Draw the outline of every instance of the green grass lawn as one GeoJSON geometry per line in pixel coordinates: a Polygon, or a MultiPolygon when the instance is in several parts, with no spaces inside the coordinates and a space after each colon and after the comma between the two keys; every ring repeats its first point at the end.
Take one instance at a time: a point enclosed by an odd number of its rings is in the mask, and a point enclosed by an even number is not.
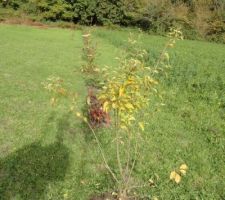
{"type": "MultiPolygon", "coordinates": [[[[79,93],[82,99],[86,94],[85,84],[79,71],[82,61],[82,34],[79,30],[47,29],[41,29],[22,26],[0,25],[0,168],[0,200],[25,200],[48,199],[88,200],[91,195],[101,193],[112,189],[112,182],[102,167],[102,163],[97,146],[90,133],[82,129],[82,125],[75,117],[68,113],[66,104],[63,100],[58,107],[53,108],[49,106],[49,96],[40,84],[52,75],[59,76],[65,80],[65,84],[79,93]]],[[[160,90],[165,106],[154,108],[159,99],[153,99],[149,109],[152,113],[143,136],[145,143],[141,149],[140,161],[135,165],[134,176],[138,181],[145,182],[152,178],[156,183],[155,187],[140,188],[138,191],[143,198],[150,199],[154,196],[160,199],[188,199],[219,199],[225,199],[225,46],[212,43],[185,40],[178,42],[176,48],[170,51],[172,68],[168,73],[168,78],[161,78],[160,90]],[[186,163],[189,167],[188,173],[178,185],[169,181],[169,175],[171,171],[182,163],[186,163]]],[[[94,31],[94,39],[97,43],[98,49],[98,56],[97,61],[100,66],[108,65],[115,68],[117,64],[115,57],[119,56],[128,35],[128,31],[113,31],[97,28],[94,31]]],[[[149,54],[149,63],[153,63],[167,39],[155,36],[143,35],[142,44],[149,54]]],[[[110,135],[105,133],[98,133],[109,158],[113,155],[110,135]]]]}

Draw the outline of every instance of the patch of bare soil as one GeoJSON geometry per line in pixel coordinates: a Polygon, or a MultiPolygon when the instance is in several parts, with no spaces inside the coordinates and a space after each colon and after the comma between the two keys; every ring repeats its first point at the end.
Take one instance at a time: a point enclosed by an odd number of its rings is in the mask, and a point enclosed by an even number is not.
{"type": "Polygon", "coordinates": [[[33,20],[28,18],[9,18],[7,19],[2,19],[1,18],[0,23],[4,24],[8,24],[23,25],[36,27],[41,29],[56,28],[60,28],[73,29],[77,26],[75,24],[71,23],[66,23],[66,22],[62,24],[54,24],[54,23],[50,25],[49,25],[36,21],[33,20]]]}
{"type": "Polygon", "coordinates": [[[43,29],[47,29],[48,27],[48,26],[40,22],[34,21],[30,19],[24,18],[8,18],[10,19],[5,19],[2,21],[1,22],[1,23],[6,24],[11,24],[22,25],[33,26],[43,29]]]}

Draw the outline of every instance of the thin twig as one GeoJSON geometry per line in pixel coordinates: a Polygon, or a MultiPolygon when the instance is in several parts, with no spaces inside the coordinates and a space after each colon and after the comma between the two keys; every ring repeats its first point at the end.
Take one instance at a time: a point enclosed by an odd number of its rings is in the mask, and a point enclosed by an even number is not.
{"type": "Polygon", "coordinates": [[[130,157],[130,153],[131,139],[129,133],[128,134],[128,142],[127,155],[127,162],[125,174],[128,174],[129,172],[130,157]]]}
{"type": "Polygon", "coordinates": [[[117,137],[116,143],[117,159],[117,161],[121,177],[124,182],[123,170],[120,157],[120,153],[119,142],[119,134],[118,132],[119,128],[119,124],[118,119],[119,121],[119,116],[118,116],[119,114],[117,109],[116,114],[116,139],[117,137]]]}
{"type": "Polygon", "coordinates": [[[164,53],[165,53],[169,46],[171,42],[171,40],[169,40],[166,44],[159,57],[155,66],[155,68],[158,68],[158,66],[162,60],[163,58],[164,53]]]}
{"type": "Polygon", "coordinates": [[[119,182],[116,176],[111,169],[108,164],[104,154],[103,150],[101,146],[101,144],[95,132],[91,126],[88,122],[86,122],[88,126],[92,132],[98,145],[100,151],[104,162],[105,164],[105,166],[108,170],[116,182],[119,183],[119,182]]]}
{"type": "Polygon", "coordinates": [[[136,162],[137,157],[137,153],[138,145],[137,140],[136,138],[135,149],[135,154],[134,152],[135,157],[133,162],[132,165],[130,172],[128,176],[127,183],[127,187],[126,185],[127,189],[126,187],[127,190],[129,188],[129,184],[133,170],[136,162]]]}

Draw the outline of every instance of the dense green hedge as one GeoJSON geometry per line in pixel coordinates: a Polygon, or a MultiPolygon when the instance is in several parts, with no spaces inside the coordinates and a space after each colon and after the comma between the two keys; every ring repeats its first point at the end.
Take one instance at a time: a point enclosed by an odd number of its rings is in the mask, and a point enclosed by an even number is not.
{"type": "Polygon", "coordinates": [[[4,8],[11,8],[15,10],[19,10],[28,15],[36,16],[39,20],[66,21],[87,25],[111,25],[116,24],[126,26],[137,26],[146,31],[150,31],[155,33],[164,34],[172,26],[177,26],[182,28],[186,37],[191,39],[200,38],[216,41],[225,42],[225,0],[0,0],[0,5],[4,8]]]}
{"type": "Polygon", "coordinates": [[[102,25],[111,23],[114,24],[120,24],[124,17],[124,8],[122,2],[117,0],[2,0],[2,7],[11,7],[16,10],[20,9],[29,14],[39,15],[42,19],[56,21],[56,20],[71,21],[82,24],[89,25],[97,24],[98,25],[102,25]]]}

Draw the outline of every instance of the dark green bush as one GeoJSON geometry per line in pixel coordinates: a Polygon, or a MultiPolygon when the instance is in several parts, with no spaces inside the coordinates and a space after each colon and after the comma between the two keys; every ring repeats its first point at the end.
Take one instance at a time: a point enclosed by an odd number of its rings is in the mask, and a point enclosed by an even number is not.
{"type": "Polygon", "coordinates": [[[124,16],[123,6],[122,1],[108,0],[77,0],[73,1],[67,0],[1,0],[1,5],[5,7],[10,7],[14,9],[19,9],[23,10],[26,14],[33,14],[40,15],[43,19],[48,20],[54,21],[58,20],[67,21],[71,21],[82,24],[87,25],[91,25],[98,24],[96,25],[120,24],[124,16]]]}
{"type": "Polygon", "coordinates": [[[205,0],[124,0],[0,0],[0,6],[7,9],[10,8],[18,11],[27,15],[35,17],[39,20],[52,21],[61,21],[72,22],[84,25],[105,25],[112,28],[114,25],[133,26],[141,28],[142,30],[164,35],[168,31],[171,26],[181,27],[186,38],[193,39],[203,38],[209,40],[219,42],[224,42],[225,28],[225,0],[207,0],[207,4],[205,0]]]}

